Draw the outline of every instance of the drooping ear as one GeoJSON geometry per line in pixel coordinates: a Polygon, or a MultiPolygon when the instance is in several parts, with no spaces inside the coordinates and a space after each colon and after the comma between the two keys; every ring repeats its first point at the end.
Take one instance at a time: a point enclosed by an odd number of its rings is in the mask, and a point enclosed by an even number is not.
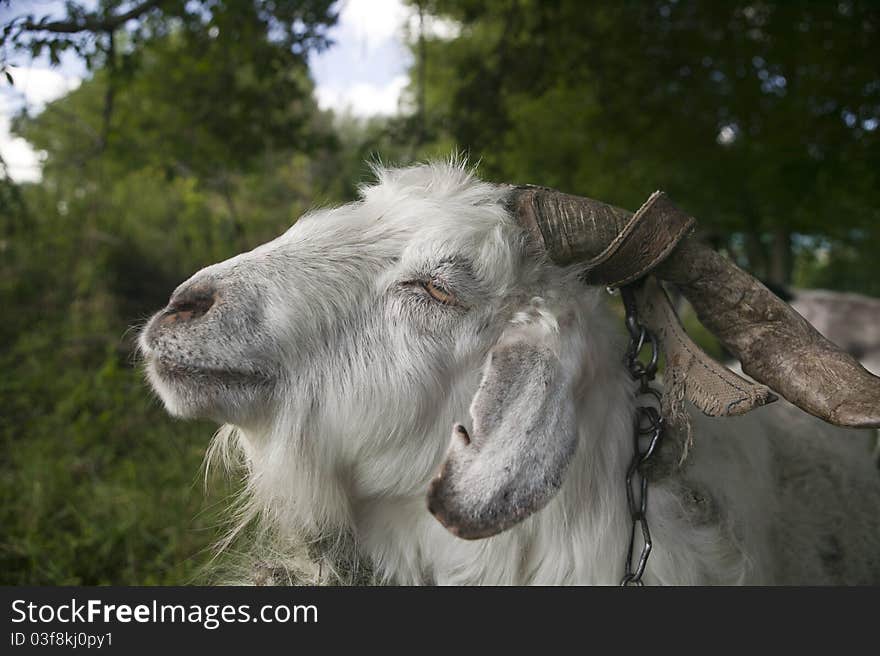
{"type": "Polygon", "coordinates": [[[564,338],[555,317],[543,309],[537,309],[519,319],[505,331],[488,355],[481,383],[470,407],[473,429],[470,435],[460,423],[454,426],[447,458],[437,478],[431,483],[428,494],[428,509],[449,531],[461,538],[476,539],[492,536],[514,525],[545,506],[561,487],[567,467],[577,447],[577,436],[573,399],[574,380],[582,362],[560,358],[564,338]]]}

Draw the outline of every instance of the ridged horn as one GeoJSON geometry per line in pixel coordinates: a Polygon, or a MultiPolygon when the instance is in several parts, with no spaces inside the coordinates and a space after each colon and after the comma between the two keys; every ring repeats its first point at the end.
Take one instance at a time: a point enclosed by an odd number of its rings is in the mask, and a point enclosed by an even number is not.
{"type": "Polygon", "coordinates": [[[880,428],[880,378],[869,373],[852,357],[817,332],[804,318],[748,273],[692,236],[693,218],[681,211],[663,193],[655,193],[636,214],[606,204],[542,187],[510,186],[506,201],[510,211],[531,236],[533,247],[544,252],[551,261],[562,266],[583,263],[585,279],[589,284],[621,286],[650,273],[677,286],[693,306],[701,322],[740,360],[744,371],[808,413],[841,427],[880,428]]]}

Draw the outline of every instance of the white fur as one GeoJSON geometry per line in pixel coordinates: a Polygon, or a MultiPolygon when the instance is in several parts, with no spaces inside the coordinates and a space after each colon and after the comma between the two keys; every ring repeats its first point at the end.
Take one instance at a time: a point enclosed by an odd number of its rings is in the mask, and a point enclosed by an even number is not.
{"type": "MultiPolygon", "coordinates": [[[[583,287],[575,273],[525,256],[524,234],[499,203],[504,190],[478,181],[462,166],[454,163],[378,171],[378,183],[363,189],[361,202],[308,214],[277,240],[199,272],[185,285],[212,284],[222,300],[201,320],[163,332],[152,321],[140,339],[150,378],[171,412],[182,417],[207,416],[234,424],[220,431],[211,450],[216,459],[243,463],[246,472],[240,524],[256,524],[271,540],[279,562],[305,538],[318,565],[295,572],[305,582],[323,582],[339,559],[365,563],[379,582],[459,584],[617,584],[621,577],[630,524],[625,501],[624,474],[632,453],[632,385],[622,364],[623,334],[597,290],[583,287]],[[561,333],[562,355],[580,378],[575,401],[579,445],[559,494],[543,509],[506,532],[484,540],[464,541],[447,532],[426,510],[425,491],[444,459],[453,422],[469,425],[468,408],[478,386],[483,359],[508,324],[539,321],[561,333]],[[438,306],[411,280],[436,275],[459,297],[459,307],[438,306]],[[192,381],[168,378],[158,365],[166,358],[196,368],[209,361],[211,370],[192,381]],[[217,371],[238,371],[270,383],[229,383],[217,371]]],[[[687,461],[651,485],[648,515],[655,542],[644,581],[655,584],[822,583],[878,582],[880,483],[869,457],[868,433],[833,429],[780,403],[735,420],[694,417],[695,445],[687,461]]]]}

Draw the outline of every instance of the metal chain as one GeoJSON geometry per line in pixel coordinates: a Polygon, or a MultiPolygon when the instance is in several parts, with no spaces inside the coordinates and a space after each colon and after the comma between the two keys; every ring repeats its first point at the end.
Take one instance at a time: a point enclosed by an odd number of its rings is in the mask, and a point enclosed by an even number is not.
{"type": "Polygon", "coordinates": [[[626,364],[632,378],[640,383],[636,394],[637,406],[634,421],[634,454],[626,474],[627,501],[632,524],[627,552],[625,556],[625,573],[620,586],[641,586],[644,572],[652,547],[652,542],[646,515],[648,494],[648,479],[642,468],[650,460],[663,436],[664,422],[660,411],[661,399],[660,391],[650,385],[658,371],[659,349],[656,336],[639,321],[634,292],[631,285],[620,289],[626,313],[626,326],[630,335],[630,342],[626,354],[626,364]],[[639,527],[642,533],[643,543],[637,562],[635,562],[636,532],[639,527]],[[650,354],[646,364],[640,357],[646,346],[650,346],[650,354]]]}

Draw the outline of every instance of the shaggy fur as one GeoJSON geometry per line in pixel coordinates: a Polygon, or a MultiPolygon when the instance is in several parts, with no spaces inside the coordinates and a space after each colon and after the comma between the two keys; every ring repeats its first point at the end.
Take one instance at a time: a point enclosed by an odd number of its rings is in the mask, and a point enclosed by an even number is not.
{"type": "MultiPolygon", "coordinates": [[[[525,236],[499,202],[503,192],[454,163],[377,171],[378,183],[363,189],[360,202],[307,214],[279,239],[197,273],[174,293],[178,303],[196,288],[215,290],[215,302],[203,317],[170,321],[170,309],[154,317],[140,338],[149,378],[172,415],[211,418],[230,424],[217,434],[208,461],[245,467],[246,486],[239,511],[240,525],[255,525],[274,552],[255,561],[256,582],[362,580],[368,570],[374,581],[407,584],[617,584],[621,577],[630,524],[626,508],[624,478],[632,447],[633,388],[622,363],[624,335],[604,304],[603,293],[580,284],[576,268],[562,269],[527,256],[525,236]],[[574,416],[576,447],[558,492],[544,508],[498,536],[469,542],[452,536],[426,510],[425,492],[445,457],[455,421],[472,430],[468,409],[478,388],[485,356],[510,325],[540,320],[547,343],[570,373],[571,385],[550,403],[574,416]],[[428,282],[454,295],[455,303],[438,303],[423,285],[428,282]]],[[[869,456],[869,432],[836,430],[780,402],[741,418],[715,419],[693,416],[694,446],[683,465],[677,435],[669,435],[652,476],[648,514],[655,542],[644,580],[650,584],[880,583],[880,480],[869,456]]]]}

